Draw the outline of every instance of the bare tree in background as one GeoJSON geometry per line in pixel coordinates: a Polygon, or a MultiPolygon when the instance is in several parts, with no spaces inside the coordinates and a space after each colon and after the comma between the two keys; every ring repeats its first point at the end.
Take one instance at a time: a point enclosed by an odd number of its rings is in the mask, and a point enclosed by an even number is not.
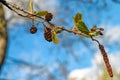
{"type": "Polygon", "coordinates": [[[2,66],[4,62],[7,49],[7,24],[6,26],[7,23],[5,19],[4,10],[2,5],[0,2],[0,72],[2,67],[2,66]]]}

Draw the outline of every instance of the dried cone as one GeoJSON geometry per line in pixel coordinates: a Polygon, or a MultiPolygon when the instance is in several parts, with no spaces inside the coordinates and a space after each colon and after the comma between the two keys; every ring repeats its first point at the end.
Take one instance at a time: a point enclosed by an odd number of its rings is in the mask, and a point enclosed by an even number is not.
{"type": "Polygon", "coordinates": [[[37,32],[37,28],[34,26],[33,25],[30,29],[30,33],[31,33],[33,34],[37,32]]]}
{"type": "Polygon", "coordinates": [[[99,44],[99,48],[103,57],[107,70],[111,78],[112,76],[113,78],[113,74],[111,66],[109,62],[109,60],[106,52],[103,45],[99,44]]]}
{"type": "Polygon", "coordinates": [[[52,40],[52,35],[51,28],[49,27],[45,27],[44,30],[44,36],[45,40],[47,40],[49,42],[53,41],[52,40]]]}
{"type": "Polygon", "coordinates": [[[52,13],[47,13],[45,16],[45,20],[47,21],[51,21],[51,20],[53,17],[52,13]]]}

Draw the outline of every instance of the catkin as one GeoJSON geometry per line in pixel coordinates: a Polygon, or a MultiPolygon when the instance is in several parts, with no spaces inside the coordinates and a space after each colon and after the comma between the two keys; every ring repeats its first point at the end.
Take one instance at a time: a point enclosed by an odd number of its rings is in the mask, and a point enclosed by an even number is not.
{"type": "Polygon", "coordinates": [[[99,48],[103,57],[107,70],[111,78],[112,76],[113,78],[113,74],[111,66],[109,62],[109,60],[106,52],[103,45],[99,44],[99,48]]]}

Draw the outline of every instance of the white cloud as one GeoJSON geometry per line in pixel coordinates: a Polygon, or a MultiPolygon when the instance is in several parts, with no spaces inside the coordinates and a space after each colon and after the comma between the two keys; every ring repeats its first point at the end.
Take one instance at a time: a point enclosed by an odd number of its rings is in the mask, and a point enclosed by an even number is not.
{"type": "Polygon", "coordinates": [[[87,68],[85,69],[77,69],[71,72],[68,77],[68,80],[97,80],[97,77],[93,74],[96,74],[96,70],[93,68],[87,68]]]}
{"type": "Polygon", "coordinates": [[[55,14],[57,9],[58,3],[58,1],[56,0],[34,0],[34,3],[38,5],[40,9],[45,10],[47,10],[52,13],[55,14]]]}
{"type": "Polygon", "coordinates": [[[106,37],[110,40],[108,41],[113,42],[119,41],[120,35],[120,26],[115,26],[111,28],[106,32],[105,37],[106,37]],[[109,39],[109,38],[110,38],[111,39],[109,39]]]}
{"type": "Polygon", "coordinates": [[[118,52],[118,53],[110,55],[110,61],[112,65],[113,68],[118,70],[115,71],[118,71],[120,74],[120,61],[119,63],[120,59],[120,52],[118,52]]]}
{"type": "MultiPolygon", "coordinates": [[[[105,30],[104,33],[105,31],[104,36],[104,40],[108,42],[118,42],[120,37],[120,25],[114,25],[116,26],[111,25],[113,26],[109,25],[102,25],[102,28],[103,26],[105,30]]],[[[100,25],[100,27],[101,27],[101,26],[100,25]]]]}
{"type": "MultiPolygon", "coordinates": [[[[69,74],[68,79],[69,80],[98,80],[98,76],[100,76],[100,75],[103,70],[103,66],[104,62],[102,57],[100,53],[97,53],[92,61],[93,65],[89,68],[81,69],[74,70],[69,74]]],[[[109,55],[109,58],[112,68],[116,70],[116,72],[117,70],[119,74],[120,72],[120,66],[119,68],[120,64],[119,62],[120,60],[120,56],[119,52],[114,54],[109,55]]],[[[115,76],[114,79],[116,78],[115,76]]]]}

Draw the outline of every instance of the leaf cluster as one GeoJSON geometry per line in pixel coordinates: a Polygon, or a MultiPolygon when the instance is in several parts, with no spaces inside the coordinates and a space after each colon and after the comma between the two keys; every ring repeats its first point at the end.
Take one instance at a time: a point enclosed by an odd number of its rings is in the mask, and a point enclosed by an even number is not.
{"type": "Polygon", "coordinates": [[[74,25],[74,29],[78,31],[81,31],[84,35],[85,33],[86,37],[91,37],[95,36],[102,35],[102,32],[101,31],[105,30],[101,28],[97,28],[96,26],[93,26],[91,30],[89,30],[85,23],[82,19],[82,14],[81,13],[77,13],[74,17],[73,15],[74,25]]]}

